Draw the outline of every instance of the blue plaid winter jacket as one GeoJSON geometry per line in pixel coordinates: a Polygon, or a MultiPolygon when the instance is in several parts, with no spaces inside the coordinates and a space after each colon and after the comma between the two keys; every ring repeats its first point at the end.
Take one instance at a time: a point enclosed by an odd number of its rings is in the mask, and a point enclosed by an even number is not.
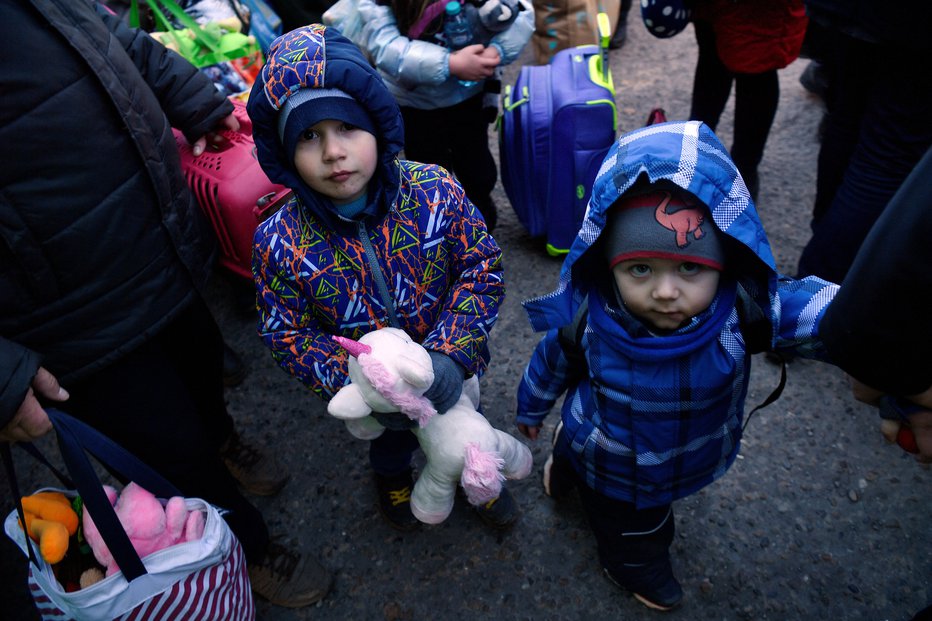
{"type": "Polygon", "coordinates": [[[565,456],[593,490],[642,508],[661,506],[697,491],[725,473],[738,453],[751,355],[743,332],[756,312],[766,328],[763,349],[790,351],[807,358],[826,359],[818,333],[819,322],[838,287],[817,278],[791,279],[778,275],[767,238],[745,185],[723,145],[708,127],[698,122],[674,122],[647,127],[621,137],[610,150],[596,178],[586,217],[562,267],[558,288],[550,294],[524,302],[534,330],[548,331],[537,347],[525,371],[518,392],[517,422],[538,427],[561,395],[566,392],[562,413],[563,430],[554,451],[565,456]],[[642,176],[653,183],[664,179],[679,186],[709,206],[715,225],[730,237],[727,264],[717,296],[710,308],[670,335],[652,335],[618,303],[609,285],[610,274],[597,248],[591,251],[604,227],[608,208],[642,176]],[[580,379],[559,340],[559,328],[570,323],[588,296],[588,313],[581,343],[587,369],[580,379]]]}

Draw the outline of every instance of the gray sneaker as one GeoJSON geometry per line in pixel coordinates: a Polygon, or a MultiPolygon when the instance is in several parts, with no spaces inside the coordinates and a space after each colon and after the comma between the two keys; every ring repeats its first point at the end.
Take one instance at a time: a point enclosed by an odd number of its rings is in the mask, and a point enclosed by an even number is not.
{"type": "Polygon", "coordinates": [[[332,578],[328,571],[313,558],[272,541],[264,560],[260,563],[247,566],[253,592],[274,605],[291,608],[305,607],[322,599],[330,589],[332,578]]]}
{"type": "Polygon", "coordinates": [[[234,431],[221,448],[220,453],[225,465],[237,482],[249,493],[261,496],[270,496],[278,493],[288,481],[290,476],[285,467],[274,457],[272,453],[244,442],[238,433],[234,431]]]}

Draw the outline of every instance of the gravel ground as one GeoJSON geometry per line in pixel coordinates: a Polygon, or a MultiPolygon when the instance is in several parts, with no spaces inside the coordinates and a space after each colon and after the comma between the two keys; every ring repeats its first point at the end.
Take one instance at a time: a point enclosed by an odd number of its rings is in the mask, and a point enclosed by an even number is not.
{"type": "MultiPolygon", "coordinates": [[[[738,461],[727,476],[692,497],[676,502],[677,534],[673,549],[674,567],[686,592],[682,607],[668,615],[672,619],[789,619],[906,620],[932,602],[932,529],[928,523],[932,475],[899,450],[882,443],[876,412],[852,399],[842,372],[825,364],[797,360],[788,366],[789,380],[782,397],[750,422],[738,461]]],[[[228,341],[244,356],[251,373],[241,386],[228,390],[229,407],[244,434],[274,450],[293,478],[278,498],[256,500],[273,529],[316,554],[335,576],[334,589],[320,604],[291,611],[259,603],[259,618],[274,621],[363,619],[396,621],[470,618],[584,620],[651,618],[655,615],[601,578],[594,545],[575,497],[558,506],[542,493],[539,476],[556,413],[548,419],[542,441],[532,444],[536,468],[530,478],[510,486],[523,511],[518,525],[505,534],[489,532],[461,499],[446,523],[401,535],[387,526],[376,512],[364,442],[354,440],[318,401],[276,367],[255,335],[253,318],[238,312],[234,286],[221,277],[211,286],[212,303],[228,341]]],[[[781,72],[781,102],[761,168],[760,210],[780,269],[791,274],[809,233],[808,216],[813,201],[821,103],[802,89],[797,80],[807,61],[801,59],[781,72]]],[[[508,295],[492,338],[493,362],[482,384],[487,413],[495,426],[513,432],[514,390],[539,335],[532,334],[519,302],[553,288],[560,263],[544,254],[542,242],[526,237],[500,188],[496,189],[501,216],[496,236],[505,252],[508,295]]],[[[642,125],[652,107],[662,106],[671,120],[688,115],[696,46],[690,30],[669,41],[654,39],[632,19],[629,43],[611,56],[622,133],[642,125]]],[[[2,539],[2,618],[20,620],[35,618],[21,591],[23,561],[17,549],[2,539]]],[[[779,370],[759,356],[754,364],[748,404],[761,402],[779,381],[779,370]]],[[[20,458],[21,482],[27,489],[50,481],[42,473],[20,458]]],[[[718,130],[725,144],[730,144],[731,103],[718,130]]],[[[53,454],[53,439],[40,442],[53,454]]],[[[515,78],[517,66],[508,69],[508,82],[515,78]]]]}

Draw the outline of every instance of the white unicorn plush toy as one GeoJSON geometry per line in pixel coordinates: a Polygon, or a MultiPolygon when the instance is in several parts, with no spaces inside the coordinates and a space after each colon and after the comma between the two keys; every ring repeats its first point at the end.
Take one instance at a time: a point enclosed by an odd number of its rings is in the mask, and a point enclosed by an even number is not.
{"type": "Polygon", "coordinates": [[[400,329],[384,328],[366,334],[357,341],[339,336],[332,337],[350,353],[348,371],[351,383],[340,389],[328,404],[328,414],[345,421],[349,431],[359,439],[374,439],[385,430],[370,413],[375,412],[402,412],[419,424],[413,430],[428,461],[414,485],[411,497],[412,512],[418,520],[430,524],[442,523],[452,511],[457,483],[463,486],[469,503],[479,506],[499,496],[504,479],[522,479],[530,473],[532,466],[531,451],[514,437],[492,427],[486,418],[477,412],[479,390],[477,377],[466,380],[460,400],[443,415],[438,415],[430,401],[422,396],[434,380],[433,368],[427,351],[400,329]]]}

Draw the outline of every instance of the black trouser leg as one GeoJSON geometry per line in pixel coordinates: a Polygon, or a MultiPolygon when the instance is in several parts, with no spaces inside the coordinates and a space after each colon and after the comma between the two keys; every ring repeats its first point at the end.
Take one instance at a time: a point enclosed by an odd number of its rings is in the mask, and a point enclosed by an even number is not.
{"type": "Polygon", "coordinates": [[[140,347],[80,382],[66,386],[71,396],[62,408],[98,429],[175,484],[186,496],[199,497],[230,511],[226,519],[242,545],[248,562],[260,561],[268,546],[268,531],[260,512],[246,500],[220,458],[218,449],[234,426],[223,401],[222,366],[222,336],[205,304],[199,299],[162,331],[140,347]]]}
{"type": "Polygon", "coordinates": [[[717,127],[721,115],[727,103],[731,90],[733,75],[720,60],[716,49],[714,32],[712,26],[706,22],[696,21],[694,27],[698,48],[698,57],[694,77],[690,116],[690,119],[704,122],[714,131],[717,127]]]}

